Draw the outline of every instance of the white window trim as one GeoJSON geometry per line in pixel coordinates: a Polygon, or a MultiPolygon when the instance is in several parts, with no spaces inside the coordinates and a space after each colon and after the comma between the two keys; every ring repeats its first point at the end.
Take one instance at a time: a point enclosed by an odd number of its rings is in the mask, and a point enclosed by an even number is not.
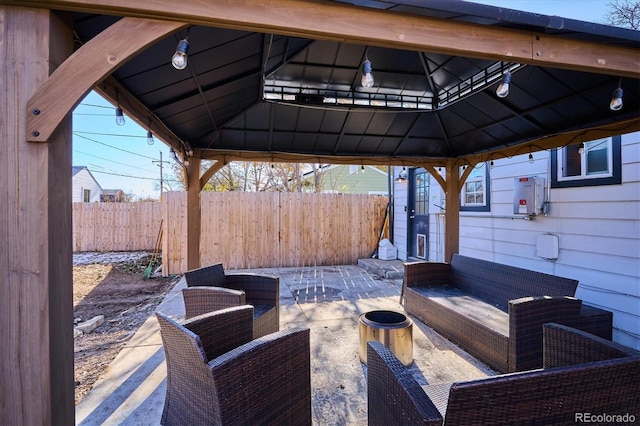
{"type": "Polygon", "coordinates": [[[585,142],[585,150],[581,155],[581,174],[574,176],[563,176],[563,172],[565,161],[565,151],[568,149],[574,149],[575,145],[562,148],[557,150],[557,175],[556,177],[558,182],[567,181],[578,181],[590,179],[596,179],[609,178],[613,176],[613,150],[612,137],[585,142]],[[586,164],[588,145],[602,142],[606,140],[607,146],[607,165],[608,171],[604,173],[588,174],[586,172],[586,164]]]}
{"type": "MultiPolygon", "coordinates": [[[[486,163],[483,162],[476,165],[475,168],[482,171],[481,176],[473,177],[469,176],[465,181],[460,192],[460,207],[487,207],[487,188],[486,163]],[[466,191],[467,183],[476,182],[476,180],[483,183],[483,203],[466,203],[466,191]]],[[[460,172],[462,174],[462,168],[460,172]]]]}

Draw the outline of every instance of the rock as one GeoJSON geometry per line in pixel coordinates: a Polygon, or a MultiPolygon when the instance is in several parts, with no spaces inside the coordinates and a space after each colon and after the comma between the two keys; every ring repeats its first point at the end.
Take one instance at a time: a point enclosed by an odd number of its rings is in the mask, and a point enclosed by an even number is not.
{"type": "Polygon", "coordinates": [[[99,315],[77,325],[75,328],[80,330],[80,331],[84,333],[88,333],[104,323],[104,317],[103,315],[99,315]]]}

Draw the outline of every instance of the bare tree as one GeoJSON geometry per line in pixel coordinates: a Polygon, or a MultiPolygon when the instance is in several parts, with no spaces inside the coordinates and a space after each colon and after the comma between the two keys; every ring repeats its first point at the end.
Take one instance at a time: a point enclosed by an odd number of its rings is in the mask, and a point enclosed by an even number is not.
{"type": "Polygon", "coordinates": [[[623,27],[630,28],[636,30],[640,29],[640,1],[622,0],[616,0],[608,4],[609,11],[606,17],[607,22],[613,25],[623,27]]]}

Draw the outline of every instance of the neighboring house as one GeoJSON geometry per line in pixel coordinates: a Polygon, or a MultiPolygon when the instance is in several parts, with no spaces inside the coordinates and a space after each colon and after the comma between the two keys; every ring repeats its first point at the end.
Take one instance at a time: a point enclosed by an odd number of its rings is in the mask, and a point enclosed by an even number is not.
{"type": "MultiPolygon", "coordinates": [[[[325,193],[346,194],[388,195],[389,192],[388,173],[375,166],[347,165],[326,165],[321,168],[320,173],[320,182],[321,192],[325,193]]],[[[314,174],[312,170],[302,175],[303,187],[307,191],[314,191],[314,174]]]]}
{"type": "Polygon", "coordinates": [[[103,189],[100,197],[100,201],[105,202],[126,202],[126,197],[124,191],[117,189],[103,189]]]}
{"type": "MultiPolygon", "coordinates": [[[[640,132],[570,145],[557,150],[537,152],[508,158],[496,158],[492,164],[479,164],[464,184],[461,200],[459,254],[577,279],[580,283],[575,295],[586,303],[612,311],[614,315],[614,341],[640,350],[640,132]],[[537,177],[539,200],[537,214],[527,214],[535,205],[535,189],[528,187],[532,177],[537,177]]],[[[401,260],[442,261],[444,256],[444,216],[440,206],[444,206],[444,194],[437,181],[422,169],[408,169],[408,179],[394,181],[394,242],[401,260]]],[[[398,176],[402,168],[394,167],[394,175],[398,176]]]]}
{"type": "Polygon", "coordinates": [[[73,166],[72,173],[72,202],[97,202],[101,201],[102,188],[96,180],[86,166],[73,166]]]}

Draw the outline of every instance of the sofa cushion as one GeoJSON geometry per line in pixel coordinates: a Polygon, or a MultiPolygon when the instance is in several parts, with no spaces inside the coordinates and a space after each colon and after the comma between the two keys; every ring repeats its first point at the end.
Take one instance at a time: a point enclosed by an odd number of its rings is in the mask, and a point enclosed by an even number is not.
{"type": "Polygon", "coordinates": [[[461,289],[498,307],[506,312],[508,308],[508,301],[529,296],[574,296],[578,284],[577,280],[552,275],[479,259],[463,256],[455,254],[451,262],[450,285],[461,289]]]}
{"type": "Polygon", "coordinates": [[[472,296],[459,289],[447,286],[448,287],[423,287],[413,288],[413,290],[430,299],[434,302],[472,320],[485,326],[486,327],[507,337],[509,336],[509,314],[486,302],[472,296]]]}

